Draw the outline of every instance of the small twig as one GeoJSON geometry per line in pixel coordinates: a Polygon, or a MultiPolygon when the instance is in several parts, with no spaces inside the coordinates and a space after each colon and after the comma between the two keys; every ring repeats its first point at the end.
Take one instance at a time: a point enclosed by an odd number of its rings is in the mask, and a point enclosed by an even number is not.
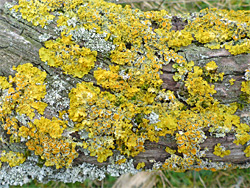
{"type": "MultiPolygon", "coordinates": [[[[168,179],[168,177],[167,179],[165,175],[161,170],[161,172],[163,175],[163,177],[167,183],[168,183],[171,188],[173,188],[174,187],[168,179]]],[[[170,176],[172,176],[171,173],[170,176]]],[[[169,174],[169,173],[168,172],[168,174],[169,174]]]]}
{"type": "Polygon", "coordinates": [[[199,174],[199,178],[204,188],[206,188],[206,186],[203,180],[199,174]]]}
{"type": "Polygon", "coordinates": [[[205,0],[202,1],[210,7],[210,8],[214,8],[214,6],[212,4],[205,0]]]}
{"type": "Polygon", "coordinates": [[[136,7],[134,3],[136,2],[132,2],[130,3],[131,7],[135,9],[136,7]]]}
{"type": "Polygon", "coordinates": [[[59,187],[58,186],[59,182],[55,182],[55,185],[54,183],[53,188],[59,187]]]}
{"type": "Polygon", "coordinates": [[[236,182],[235,188],[240,188],[242,183],[244,179],[242,176],[239,176],[238,179],[237,184],[236,182]]]}
{"type": "Polygon", "coordinates": [[[159,10],[162,5],[163,3],[164,5],[165,0],[162,0],[162,1],[159,5],[157,9],[159,10]]]}
{"type": "Polygon", "coordinates": [[[143,6],[148,6],[151,10],[153,8],[152,5],[145,1],[144,3],[145,5],[143,6]]]}
{"type": "Polygon", "coordinates": [[[200,10],[201,8],[201,7],[196,1],[195,4],[198,8],[199,7],[200,10]]]}
{"type": "Polygon", "coordinates": [[[228,2],[229,6],[230,11],[232,9],[231,2],[231,1],[228,2]]]}
{"type": "Polygon", "coordinates": [[[222,188],[220,183],[218,179],[218,178],[217,176],[216,180],[218,184],[219,188],[222,188]]]}
{"type": "Polygon", "coordinates": [[[164,179],[161,171],[157,174],[160,176],[160,177],[163,184],[163,187],[166,187],[164,179]]]}
{"type": "Polygon", "coordinates": [[[17,65],[20,63],[23,57],[22,54],[17,61],[17,65]]]}
{"type": "Polygon", "coordinates": [[[19,34],[20,35],[22,35],[24,30],[24,29],[23,27],[19,34]]]}
{"type": "Polygon", "coordinates": [[[196,180],[195,175],[196,177],[196,171],[193,171],[193,186],[196,187],[196,180]]]}

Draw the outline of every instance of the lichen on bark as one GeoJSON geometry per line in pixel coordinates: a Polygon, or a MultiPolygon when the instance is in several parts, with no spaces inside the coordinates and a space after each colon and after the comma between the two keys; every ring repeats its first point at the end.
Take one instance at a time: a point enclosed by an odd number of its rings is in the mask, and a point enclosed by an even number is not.
{"type": "MultiPolygon", "coordinates": [[[[0,39],[3,58],[0,83],[2,92],[1,101],[1,149],[12,151],[11,145],[15,146],[15,155],[20,156],[24,155],[26,160],[16,166],[23,174],[42,181],[46,178],[68,182],[76,180],[76,176],[69,178],[72,172],[80,176],[80,181],[84,181],[86,177],[103,179],[105,173],[116,175],[128,172],[135,173],[143,169],[157,169],[161,168],[179,171],[194,169],[216,170],[225,168],[248,167],[248,144],[250,139],[249,132],[249,86],[248,73],[250,37],[249,12],[208,9],[180,17],[174,16],[163,10],[146,12],[98,0],[41,1],[35,0],[28,1],[20,0],[17,5],[7,4],[0,21],[1,35],[8,36],[0,39]],[[30,169],[35,163],[43,173],[29,174],[30,169]],[[58,177],[63,172],[64,180],[58,177]],[[79,175],[81,170],[85,171],[84,175],[79,175]],[[60,173],[54,168],[61,169],[60,173]]],[[[0,177],[6,184],[13,184],[13,172],[3,156],[1,171],[6,171],[7,176],[0,177]]],[[[25,183],[20,178],[15,181],[19,184],[25,183]]]]}

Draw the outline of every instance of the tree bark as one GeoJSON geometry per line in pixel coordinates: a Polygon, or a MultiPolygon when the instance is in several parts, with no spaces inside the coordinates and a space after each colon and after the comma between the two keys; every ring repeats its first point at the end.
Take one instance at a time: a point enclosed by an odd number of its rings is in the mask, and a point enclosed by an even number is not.
{"type": "MultiPolygon", "coordinates": [[[[158,142],[145,141],[144,145],[145,151],[133,157],[127,157],[127,162],[121,165],[115,164],[111,157],[106,161],[99,163],[96,157],[87,155],[79,149],[78,151],[78,157],[74,159],[72,168],[66,169],[55,169],[55,167],[38,167],[35,159],[29,156],[24,163],[15,167],[9,167],[7,163],[3,163],[0,173],[0,183],[12,185],[26,183],[35,178],[43,182],[54,180],[68,182],[83,181],[87,178],[104,178],[106,173],[116,176],[128,172],[135,173],[139,171],[134,168],[139,163],[145,162],[145,169],[161,168],[167,158],[168,159],[173,155],[165,151],[166,147],[176,150],[175,155],[179,157],[185,157],[182,152],[178,152],[178,146],[175,135],[182,130],[178,130],[172,135],[161,136],[158,142]]],[[[40,41],[39,36],[46,34],[50,34],[50,38],[55,39],[60,37],[60,33],[55,32],[56,23],[54,22],[48,25],[46,29],[39,26],[37,27],[23,19],[18,20],[11,15],[7,8],[1,4],[0,10],[0,76],[7,77],[10,75],[14,77],[16,72],[11,68],[30,62],[34,66],[47,73],[47,93],[57,90],[53,84],[55,75],[64,82],[65,90],[60,92],[60,97],[54,99],[53,104],[59,103],[62,99],[66,100],[71,89],[76,87],[76,84],[86,81],[90,81],[98,85],[93,75],[93,71],[83,78],[78,78],[63,73],[63,69],[52,67],[42,62],[39,56],[39,49],[44,47],[44,43],[40,41]]],[[[224,48],[220,49],[210,49],[195,40],[190,45],[177,49],[177,54],[183,57],[188,62],[193,61],[195,66],[205,67],[208,62],[215,61],[218,66],[217,72],[224,72],[224,77],[222,81],[209,84],[214,85],[216,92],[212,97],[222,104],[227,105],[235,102],[242,103],[240,99],[242,94],[241,89],[244,78],[245,71],[250,63],[250,54],[246,53],[237,55],[233,55],[224,48]],[[229,83],[229,79],[235,79],[233,87],[229,83]]],[[[216,137],[210,132],[208,127],[203,129],[206,139],[200,145],[200,151],[206,150],[205,155],[199,158],[210,163],[206,169],[217,169],[229,167],[237,167],[248,168],[250,160],[244,151],[247,145],[235,144],[236,134],[233,129],[222,137],[216,137]],[[214,155],[214,147],[219,143],[231,151],[230,155],[222,157],[214,155]]],[[[163,65],[161,69],[162,89],[173,91],[176,98],[188,108],[193,108],[188,105],[186,100],[187,88],[183,80],[175,81],[173,78],[177,70],[172,67],[175,63],[172,59],[169,64],[163,65]]],[[[10,143],[10,135],[0,126],[0,132],[2,139],[0,143],[0,152],[5,151],[25,152],[27,148],[25,142],[15,143],[10,143]]],[[[244,103],[244,107],[242,110],[238,109],[235,114],[240,117],[241,122],[249,125],[250,107],[248,103],[244,103]]],[[[98,52],[96,63],[102,63],[106,67],[112,63],[110,58],[105,58],[101,52],[98,52]]],[[[50,119],[57,114],[57,108],[53,108],[49,104],[44,113],[44,117],[50,119]]],[[[189,168],[177,169],[173,168],[173,170],[178,170],[199,169],[203,167],[193,164],[189,168]]],[[[71,137],[68,133],[68,139],[77,139],[79,135],[71,132],[71,137]]],[[[67,109],[70,107],[61,105],[60,110],[67,109]]],[[[114,150],[114,157],[120,153],[114,150]]],[[[108,89],[100,87],[104,91],[108,89]]]]}

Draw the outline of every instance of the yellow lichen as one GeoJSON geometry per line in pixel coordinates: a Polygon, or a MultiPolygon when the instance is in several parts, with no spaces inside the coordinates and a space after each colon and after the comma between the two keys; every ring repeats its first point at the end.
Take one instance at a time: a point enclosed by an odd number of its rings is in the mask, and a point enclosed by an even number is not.
{"type": "MultiPolygon", "coordinates": [[[[64,166],[69,167],[78,154],[75,150],[76,144],[88,150],[91,156],[96,156],[99,163],[105,161],[113,154],[113,150],[117,150],[123,155],[134,157],[141,152],[145,151],[144,145],[145,141],[158,142],[160,136],[172,135],[176,138],[177,149],[183,156],[174,155],[174,150],[167,147],[165,151],[172,155],[163,164],[164,168],[176,170],[190,169],[194,164],[202,166],[204,161],[200,159],[204,153],[199,145],[207,139],[203,129],[208,129],[211,135],[223,135],[230,132],[234,132],[236,137],[234,143],[242,145],[249,141],[249,125],[240,122],[240,117],[235,115],[237,104],[224,105],[212,97],[216,92],[213,82],[223,81],[224,73],[217,73],[218,67],[214,61],[208,62],[203,68],[196,66],[193,61],[188,62],[177,50],[194,42],[212,49],[224,48],[233,54],[249,53],[249,23],[249,16],[248,12],[211,9],[200,10],[199,16],[187,17],[187,25],[181,30],[173,30],[171,17],[165,10],[144,12],[137,10],[133,10],[128,6],[124,7],[99,0],[40,1],[36,0],[19,0],[19,4],[12,8],[21,13],[23,18],[43,27],[55,19],[62,36],[54,40],[49,40],[44,43],[44,47],[39,50],[39,54],[42,61],[53,67],[61,67],[65,73],[81,78],[92,70],[96,83],[86,82],[79,83],[69,93],[70,105],[69,109],[59,113],[59,118],[48,119],[44,117],[34,120],[27,125],[19,127],[17,119],[9,115],[15,109],[17,113],[26,115],[32,120],[36,111],[42,115],[47,104],[40,101],[46,93],[43,82],[46,75],[28,64],[16,68],[17,72],[15,78],[8,78],[0,77],[0,86],[9,94],[3,98],[1,106],[1,119],[8,134],[14,134],[27,139],[26,146],[46,161],[44,165],[60,168],[64,166]],[[105,40],[111,43],[116,47],[106,56],[114,64],[101,66],[102,53],[97,63],[97,52],[85,47],[81,47],[72,35],[72,31],[83,29],[100,34],[105,34],[105,40]],[[185,104],[176,97],[172,91],[162,89],[163,82],[160,78],[162,66],[167,65],[170,61],[174,62],[172,67],[175,71],[174,80],[184,83],[184,95],[185,104]],[[64,115],[68,115],[75,125],[73,129],[77,131],[86,131],[87,135],[81,143],[76,143],[63,137],[62,133],[66,128],[67,122],[62,120],[64,115]]],[[[215,148],[215,154],[222,157],[230,152],[218,144],[215,148]]],[[[241,91],[250,96],[249,80],[242,82],[241,91]]],[[[137,165],[138,169],[146,165],[142,162],[137,165]]],[[[119,159],[117,163],[122,164],[126,159],[119,159]]],[[[218,168],[208,167],[214,171],[218,168]]]]}
{"type": "Polygon", "coordinates": [[[145,165],[145,163],[144,162],[140,162],[139,164],[138,162],[136,169],[138,170],[144,167],[145,165]]]}
{"type": "Polygon", "coordinates": [[[250,157],[250,146],[247,146],[245,150],[244,151],[246,157],[250,157]]]}
{"type": "Polygon", "coordinates": [[[205,67],[205,69],[209,72],[216,71],[216,70],[218,67],[214,61],[210,61],[212,62],[207,63],[205,67]]]}
{"type": "Polygon", "coordinates": [[[173,154],[177,151],[175,150],[174,150],[168,147],[166,147],[165,151],[170,154],[173,154]]]}
{"type": "Polygon", "coordinates": [[[238,122],[236,125],[237,126],[236,133],[236,140],[233,142],[238,145],[239,144],[243,145],[249,141],[250,139],[250,135],[248,133],[250,130],[250,129],[249,125],[248,125],[244,123],[240,123],[239,125],[239,119],[238,122]]]}
{"type": "Polygon", "coordinates": [[[205,72],[204,70],[204,75],[207,77],[209,77],[209,82],[212,82],[223,81],[224,72],[223,74],[223,72],[218,74],[217,71],[217,67],[218,67],[216,63],[214,61],[210,61],[212,62],[207,63],[205,67],[204,68],[205,72]]]}
{"type": "Polygon", "coordinates": [[[63,36],[55,41],[50,40],[45,42],[45,49],[44,47],[39,50],[39,55],[42,61],[47,62],[49,66],[56,67],[60,67],[64,70],[66,74],[72,74],[73,76],[81,78],[86,74],[94,67],[94,63],[96,60],[97,52],[95,51],[91,51],[91,50],[87,48],[81,47],[74,42],[71,38],[71,35],[68,36],[62,35],[63,36]]]}
{"type": "MultiPolygon", "coordinates": [[[[0,116],[2,122],[5,122],[3,128],[8,131],[8,134],[14,134],[16,135],[18,127],[17,121],[15,117],[10,117],[11,112],[14,110],[18,113],[27,115],[31,120],[35,114],[35,110],[37,110],[39,114],[43,114],[44,110],[47,106],[46,103],[39,101],[44,97],[46,93],[46,89],[43,83],[46,76],[46,73],[33,66],[30,62],[16,67],[12,68],[17,71],[15,77],[9,76],[8,95],[2,98],[2,102],[0,110],[1,111],[0,116]]],[[[3,80],[7,81],[6,79],[3,80]]]]}
{"type": "Polygon", "coordinates": [[[118,159],[120,160],[116,161],[116,164],[122,165],[121,164],[126,162],[126,158],[122,158],[124,159],[118,159]]]}
{"type": "Polygon", "coordinates": [[[0,76],[0,89],[6,89],[11,87],[11,84],[8,82],[6,77],[4,77],[0,76]]]}
{"type": "Polygon", "coordinates": [[[17,166],[23,163],[26,159],[26,158],[23,153],[15,152],[12,151],[6,152],[4,149],[1,154],[0,160],[3,162],[7,162],[11,168],[12,167],[17,166]]]}
{"type": "Polygon", "coordinates": [[[236,80],[232,78],[229,80],[229,81],[232,86],[236,80]]]}
{"type": "Polygon", "coordinates": [[[224,146],[220,146],[222,145],[219,143],[216,145],[215,145],[213,154],[217,156],[219,156],[223,158],[225,156],[230,155],[231,151],[230,150],[226,150],[224,146]]]}
{"type": "Polygon", "coordinates": [[[54,117],[50,120],[43,117],[42,116],[40,120],[36,119],[34,120],[34,124],[36,128],[39,133],[45,133],[49,134],[51,138],[60,138],[63,132],[63,131],[67,126],[66,127],[66,122],[62,122],[64,121],[58,119],[54,117]]]}
{"type": "Polygon", "coordinates": [[[73,161],[78,155],[78,154],[75,150],[75,148],[76,144],[65,139],[60,139],[52,138],[45,134],[46,133],[42,133],[36,132],[37,131],[31,129],[28,133],[28,136],[32,137],[26,142],[26,146],[27,146],[29,150],[34,151],[35,155],[38,155],[42,157],[40,158],[45,160],[45,165],[48,166],[53,166],[55,165],[57,169],[60,168],[65,167],[63,166],[69,167],[71,166],[73,161]]]}

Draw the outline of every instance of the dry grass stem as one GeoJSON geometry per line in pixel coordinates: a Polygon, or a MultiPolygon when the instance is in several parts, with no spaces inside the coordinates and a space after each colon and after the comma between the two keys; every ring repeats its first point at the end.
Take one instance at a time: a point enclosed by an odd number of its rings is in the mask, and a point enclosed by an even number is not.
{"type": "Polygon", "coordinates": [[[199,178],[204,188],[206,188],[206,186],[203,180],[199,174],[199,178]]]}

